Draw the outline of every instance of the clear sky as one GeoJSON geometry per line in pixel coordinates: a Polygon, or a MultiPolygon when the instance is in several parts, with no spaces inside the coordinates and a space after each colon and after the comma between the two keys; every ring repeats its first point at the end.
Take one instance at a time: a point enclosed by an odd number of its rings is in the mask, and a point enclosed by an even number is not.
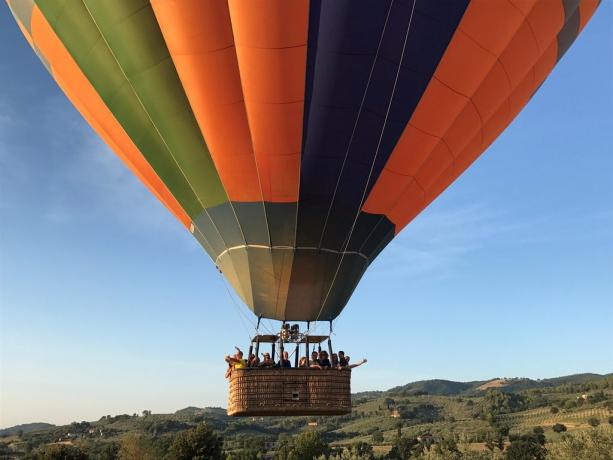
{"type": "MultiPolygon", "coordinates": [[[[225,407],[226,387],[222,357],[236,344],[246,346],[254,318],[244,306],[240,314],[213,265],[199,245],[120,163],[71,106],[22,37],[4,5],[0,9],[0,393],[0,427],[35,421],[58,423],[96,419],[107,414],[174,411],[188,405],[225,407]]],[[[420,379],[438,378],[472,380],[503,376],[549,377],[581,372],[613,372],[613,28],[613,1],[607,0],[525,110],[479,161],[399,235],[372,265],[335,326],[335,343],[355,358],[369,357],[369,363],[355,372],[353,390],[382,389],[420,379]]]]}

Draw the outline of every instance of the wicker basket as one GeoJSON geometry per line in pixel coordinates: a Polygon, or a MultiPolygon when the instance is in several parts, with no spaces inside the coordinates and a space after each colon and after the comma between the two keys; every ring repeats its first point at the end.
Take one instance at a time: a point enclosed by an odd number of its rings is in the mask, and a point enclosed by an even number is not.
{"type": "Polygon", "coordinates": [[[233,370],[230,380],[228,408],[228,415],[233,416],[304,415],[340,415],[350,413],[351,409],[351,400],[350,389],[351,371],[347,370],[340,371],[336,370],[301,369],[294,368],[286,369],[276,369],[248,368],[233,370]]]}

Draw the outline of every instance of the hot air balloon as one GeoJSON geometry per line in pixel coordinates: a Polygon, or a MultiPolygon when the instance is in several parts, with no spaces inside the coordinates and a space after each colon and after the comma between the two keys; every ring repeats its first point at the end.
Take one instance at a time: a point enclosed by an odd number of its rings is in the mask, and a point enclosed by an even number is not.
{"type": "MultiPolygon", "coordinates": [[[[141,181],[195,237],[254,315],[281,321],[332,321],[341,313],[368,266],[387,244],[481,155],[529,101],[595,12],[597,0],[150,0],[7,0],[21,30],[53,77],[81,114],[141,181]]],[[[296,389],[271,398],[281,413],[309,413],[300,396],[311,383],[292,381],[296,389]]],[[[349,379],[337,384],[348,398],[349,379]]],[[[283,346],[283,338],[257,336],[283,346]]],[[[328,413],[343,411],[328,401],[328,413]]],[[[235,413],[252,413],[244,407],[235,413]]]]}

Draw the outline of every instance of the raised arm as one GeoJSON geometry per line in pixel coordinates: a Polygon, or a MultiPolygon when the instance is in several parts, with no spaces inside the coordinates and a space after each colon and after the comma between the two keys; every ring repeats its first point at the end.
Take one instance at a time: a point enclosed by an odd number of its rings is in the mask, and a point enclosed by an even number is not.
{"type": "Polygon", "coordinates": [[[363,358],[360,362],[352,364],[349,365],[348,368],[351,369],[355,368],[362,365],[363,364],[367,362],[367,359],[363,358]]]}

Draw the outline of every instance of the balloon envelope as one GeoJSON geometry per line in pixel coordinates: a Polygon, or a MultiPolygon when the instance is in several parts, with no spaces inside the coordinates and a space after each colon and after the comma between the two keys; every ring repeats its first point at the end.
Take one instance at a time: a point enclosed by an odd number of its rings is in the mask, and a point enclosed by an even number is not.
{"type": "Polygon", "coordinates": [[[472,164],[523,108],[595,12],[598,0],[329,0],[153,0],[7,1],[28,41],[71,101],[109,146],[195,237],[255,315],[284,320],[331,320],[341,312],[368,266],[393,237],[472,164]]]}

